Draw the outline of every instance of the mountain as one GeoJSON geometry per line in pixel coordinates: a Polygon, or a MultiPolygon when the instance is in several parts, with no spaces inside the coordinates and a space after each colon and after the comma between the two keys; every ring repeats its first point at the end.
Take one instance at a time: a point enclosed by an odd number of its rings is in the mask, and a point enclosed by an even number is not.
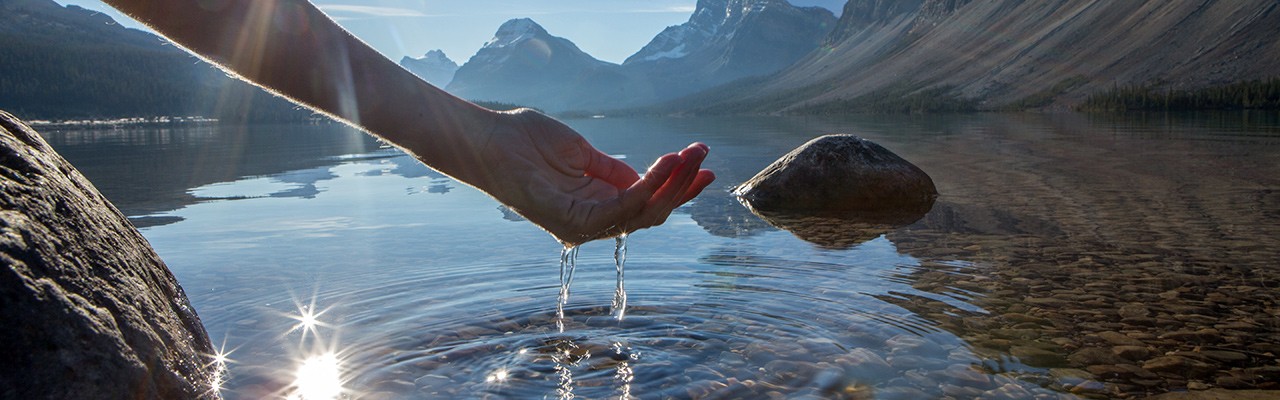
{"type": "Polygon", "coordinates": [[[1280,76],[1280,10],[1275,0],[1197,1],[1136,0],[1132,1],[1086,0],[1041,1],[997,0],[850,0],[821,52],[814,52],[772,78],[714,90],[672,103],[668,108],[685,112],[797,112],[924,111],[976,109],[1073,108],[1093,93],[1133,85],[1163,89],[1194,89],[1280,76]]]}
{"type": "Polygon", "coordinates": [[[459,68],[447,90],[457,96],[474,100],[497,101],[535,106],[547,110],[562,110],[589,107],[611,97],[625,98],[633,85],[618,65],[598,60],[584,52],[568,40],[550,35],[545,29],[530,19],[512,19],[501,25],[493,38],[488,42],[467,62],[459,68]]]}
{"type": "Polygon", "coordinates": [[[106,15],[74,6],[63,7],[51,0],[0,0],[0,15],[5,15],[5,23],[0,25],[0,107],[26,119],[65,119],[176,116],[200,116],[226,119],[263,121],[302,120],[310,117],[310,112],[297,110],[293,104],[245,83],[229,78],[222,72],[179,49],[156,35],[123,27],[106,15]]]}
{"type": "Polygon", "coordinates": [[[448,90],[467,99],[500,101],[536,106],[548,111],[617,109],[654,104],[742,78],[764,76],[780,71],[819,47],[837,21],[831,11],[818,7],[796,7],[784,0],[700,0],[688,22],[667,28],[621,65],[600,61],[583,52],[568,40],[550,35],[530,19],[511,20],[501,26],[494,38],[458,71],[448,90]]]}
{"type": "Polygon", "coordinates": [[[424,80],[438,87],[442,88],[446,87],[453,79],[455,74],[459,67],[454,61],[450,59],[440,50],[431,50],[425,54],[422,58],[413,58],[406,56],[401,59],[400,65],[424,80]]]}
{"type": "Polygon", "coordinates": [[[785,68],[817,49],[838,21],[829,10],[818,7],[796,7],[784,0],[699,0],[689,22],[666,28],[649,43],[623,63],[630,73],[637,74],[653,85],[658,99],[669,99],[742,78],[769,75],[785,68]]]}

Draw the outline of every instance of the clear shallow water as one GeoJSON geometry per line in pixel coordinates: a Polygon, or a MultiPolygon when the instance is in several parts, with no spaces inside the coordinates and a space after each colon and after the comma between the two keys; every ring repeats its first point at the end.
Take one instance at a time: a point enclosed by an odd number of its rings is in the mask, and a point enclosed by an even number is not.
{"type": "Polygon", "coordinates": [[[625,319],[610,314],[617,286],[613,241],[591,242],[580,249],[562,333],[554,318],[560,287],[558,243],[475,190],[447,179],[360,134],[336,126],[269,126],[50,132],[48,140],[136,222],[177,276],[212,336],[229,358],[225,397],[474,398],[762,398],[771,396],[834,398],[1019,398],[1126,397],[1207,387],[1274,388],[1280,344],[1280,310],[1277,306],[1280,216],[1280,126],[1275,115],[1212,114],[1193,116],[1112,119],[1069,115],[975,115],[922,117],[613,119],[567,121],[602,149],[642,168],[659,155],[698,139],[714,148],[706,163],[721,179],[662,226],[628,237],[625,319]],[[857,133],[880,143],[929,172],[942,194],[929,214],[911,226],[877,231],[805,222],[792,234],[755,217],[726,192],[796,145],[825,132],[857,133]]]}

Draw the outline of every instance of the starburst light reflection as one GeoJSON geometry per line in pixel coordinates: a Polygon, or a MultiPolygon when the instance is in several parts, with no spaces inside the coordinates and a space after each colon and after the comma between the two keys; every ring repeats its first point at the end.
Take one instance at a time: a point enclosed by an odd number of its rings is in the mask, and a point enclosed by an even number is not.
{"type": "Polygon", "coordinates": [[[213,370],[213,375],[210,380],[208,389],[211,395],[220,396],[224,386],[229,377],[229,372],[227,364],[235,362],[228,357],[234,350],[229,351],[225,349],[226,345],[225,340],[221,347],[215,350],[213,354],[206,355],[211,361],[205,366],[213,370]]]}
{"type": "Polygon", "coordinates": [[[316,301],[314,294],[309,304],[304,304],[295,298],[294,302],[298,309],[297,314],[288,314],[287,317],[299,321],[285,333],[290,333],[301,330],[302,334],[301,340],[305,341],[309,333],[310,334],[317,337],[319,336],[318,327],[324,327],[329,328],[330,326],[318,318],[328,311],[328,308],[317,311],[316,301]]]}

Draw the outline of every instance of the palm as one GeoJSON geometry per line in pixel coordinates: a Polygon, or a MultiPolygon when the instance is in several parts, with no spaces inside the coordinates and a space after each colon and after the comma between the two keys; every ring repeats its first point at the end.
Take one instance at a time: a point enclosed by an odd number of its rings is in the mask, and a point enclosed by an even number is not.
{"type": "Polygon", "coordinates": [[[627,165],[596,150],[572,129],[546,116],[528,111],[512,114],[516,123],[495,131],[485,152],[491,168],[488,181],[476,185],[549,232],[566,245],[578,244],[598,238],[611,236],[661,224],[674,208],[693,198],[715,178],[712,172],[697,169],[707,152],[704,145],[693,145],[678,154],[668,154],[660,158],[643,178],[627,165]]]}

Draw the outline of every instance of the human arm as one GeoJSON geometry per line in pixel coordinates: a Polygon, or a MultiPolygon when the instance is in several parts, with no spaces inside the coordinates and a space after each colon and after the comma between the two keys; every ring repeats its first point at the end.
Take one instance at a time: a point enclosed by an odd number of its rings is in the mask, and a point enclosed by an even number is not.
{"type": "Polygon", "coordinates": [[[105,0],[112,5],[198,55],[251,82],[387,140],[437,170],[490,194],[569,245],[661,224],[674,208],[693,198],[715,178],[712,172],[698,169],[708,149],[700,144],[659,158],[642,178],[631,167],[598,151],[566,125],[533,111],[493,112],[457,98],[422,81],[348,33],[305,0],[105,0]]]}

